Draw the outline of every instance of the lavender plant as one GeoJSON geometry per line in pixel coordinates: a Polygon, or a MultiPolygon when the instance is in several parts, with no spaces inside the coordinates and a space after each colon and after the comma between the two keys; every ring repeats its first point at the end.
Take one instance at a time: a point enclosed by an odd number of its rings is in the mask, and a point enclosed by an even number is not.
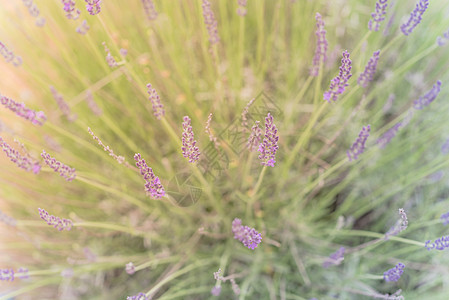
{"type": "Polygon", "coordinates": [[[446,299],[449,292],[445,279],[449,260],[445,254],[449,245],[447,233],[448,206],[447,108],[449,56],[447,52],[449,3],[438,1],[347,0],[343,1],[209,1],[205,0],[167,1],[128,1],[124,4],[112,1],[14,1],[0,0],[0,67],[3,73],[0,89],[0,275],[0,299],[323,299],[446,299]]]}

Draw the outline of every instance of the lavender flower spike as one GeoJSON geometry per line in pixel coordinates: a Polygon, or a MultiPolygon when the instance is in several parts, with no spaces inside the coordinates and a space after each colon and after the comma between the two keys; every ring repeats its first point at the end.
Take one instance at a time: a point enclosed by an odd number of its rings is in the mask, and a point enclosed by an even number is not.
{"type": "Polygon", "coordinates": [[[324,26],[325,24],[320,14],[316,12],[316,25],[317,29],[315,33],[317,37],[316,48],[314,57],[312,63],[313,66],[310,70],[310,75],[313,76],[318,76],[319,68],[321,63],[327,60],[326,54],[328,45],[328,43],[326,39],[326,30],[324,30],[324,26]]]}
{"type": "Polygon", "coordinates": [[[151,0],[142,0],[142,4],[144,8],[146,16],[147,16],[148,20],[151,20],[149,21],[156,19],[156,18],[158,14],[155,8],[154,2],[151,0]]]}
{"type": "Polygon", "coordinates": [[[99,13],[100,13],[101,9],[100,5],[101,1],[99,0],[85,0],[86,4],[86,9],[89,13],[91,15],[95,15],[99,13]]]}
{"type": "Polygon", "coordinates": [[[106,60],[108,64],[111,68],[116,67],[118,66],[117,62],[111,54],[109,48],[107,47],[105,42],[102,42],[103,48],[104,46],[104,51],[107,53],[106,60]]]}
{"type": "Polygon", "coordinates": [[[212,45],[218,43],[220,40],[217,30],[217,22],[214,15],[210,2],[207,0],[203,0],[202,3],[203,14],[204,20],[209,36],[209,40],[211,44],[212,45]]]}
{"type": "Polygon", "coordinates": [[[152,104],[153,112],[154,116],[159,120],[164,116],[165,116],[165,112],[164,107],[161,103],[160,98],[158,94],[154,88],[151,87],[153,86],[149,83],[147,84],[148,94],[150,95],[149,100],[150,100],[152,104]]]}
{"type": "Polygon", "coordinates": [[[24,103],[19,103],[8,97],[0,95],[0,103],[6,108],[13,112],[18,116],[33,123],[34,125],[38,125],[42,126],[47,119],[44,112],[41,111],[37,112],[31,109],[26,107],[24,103]]]}
{"type": "Polygon", "coordinates": [[[259,148],[258,151],[260,152],[259,159],[261,160],[261,164],[267,166],[274,167],[275,162],[275,155],[278,148],[278,143],[279,137],[277,133],[277,129],[275,124],[273,122],[273,118],[269,112],[265,120],[265,132],[263,142],[259,144],[259,148]]]}
{"type": "Polygon", "coordinates": [[[165,196],[165,192],[164,188],[161,183],[159,178],[155,175],[152,169],[146,163],[138,152],[134,157],[136,162],[136,166],[140,169],[141,176],[142,175],[146,182],[145,187],[146,192],[156,199],[159,199],[165,196]]]}
{"type": "Polygon", "coordinates": [[[376,3],[375,10],[376,11],[371,14],[372,20],[371,18],[368,24],[368,29],[372,31],[379,31],[380,23],[385,20],[386,8],[387,10],[388,4],[388,0],[378,0],[376,3]]]}
{"type": "Polygon", "coordinates": [[[442,37],[440,36],[437,37],[437,43],[439,46],[443,46],[447,44],[449,41],[449,30],[445,31],[447,32],[444,32],[442,37]]]}
{"type": "Polygon", "coordinates": [[[357,139],[351,147],[347,152],[347,155],[349,159],[349,161],[356,160],[357,160],[359,155],[363,153],[365,149],[365,145],[366,141],[369,136],[370,129],[370,125],[367,125],[362,128],[357,139]]]}
{"type": "Polygon", "coordinates": [[[197,161],[199,159],[199,155],[200,155],[199,149],[196,145],[196,140],[194,139],[194,135],[193,130],[191,124],[191,120],[188,116],[184,116],[182,126],[183,126],[182,141],[182,146],[181,150],[184,157],[189,159],[189,163],[193,163],[197,161]]]}
{"type": "Polygon", "coordinates": [[[398,122],[381,136],[376,142],[379,146],[379,148],[383,149],[396,135],[400,127],[403,126],[402,122],[398,122]]]}
{"type": "Polygon", "coordinates": [[[442,214],[440,218],[443,222],[444,225],[449,225],[449,212],[442,214]]]}
{"type": "Polygon", "coordinates": [[[81,13],[79,9],[76,9],[74,0],[61,0],[61,1],[64,6],[64,8],[63,8],[66,13],[66,15],[67,19],[71,19],[75,20],[79,18],[80,14],[81,13]]]}
{"type": "Polygon", "coordinates": [[[422,109],[424,106],[428,106],[431,102],[433,102],[438,95],[440,91],[441,85],[441,81],[438,80],[431,90],[426,93],[425,95],[414,101],[413,107],[418,110],[422,109]]]}
{"type": "Polygon", "coordinates": [[[367,84],[372,81],[374,77],[377,67],[378,60],[379,58],[380,50],[374,52],[372,57],[370,58],[368,63],[365,68],[364,72],[360,75],[357,81],[359,85],[365,88],[369,85],[367,84]]]}
{"type": "Polygon", "coordinates": [[[384,280],[388,282],[391,281],[398,281],[403,273],[403,268],[404,270],[405,265],[401,263],[398,263],[394,268],[390,269],[383,274],[384,278],[384,280]]]}
{"type": "Polygon", "coordinates": [[[338,250],[330,255],[328,259],[322,264],[323,268],[328,268],[333,265],[340,265],[341,263],[344,259],[344,255],[345,249],[344,247],[340,247],[339,250],[338,250]]]}
{"type": "Polygon", "coordinates": [[[443,236],[440,238],[436,239],[434,243],[430,243],[432,242],[430,240],[426,241],[425,246],[429,251],[432,249],[440,250],[444,250],[445,248],[449,248],[449,236],[443,236]]]}
{"type": "Polygon", "coordinates": [[[423,13],[425,12],[428,7],[429,3],[429,0],[419,0],[410,16],[408,21],[402,25],[401,26],[401,31],[402,31],[404,35],[408,36],[419,23],[421,22],[423,13]]]}
{"type": "Polygon", "coordinates": [[[352,67],[351,65],[352,63],[349,57],[349,53],[346,49],[343,53],[343,57],[341,61],[340,72],[339,70],[339,75],[332,79],[330,85],[329,90],[324,93],[324,100],[327,100],[330,104],[331,100],[336,101],[339,95],[343,93],[348,85],[348,81],[352,75],[351,72],[352,67]]]}
{"type": "Polygon", "coordinates": [[[76,178],[75,168],[71,168],[68,166],[53,158],[47,153],[46,153],[44,149],[41,155],[44,159],[44,162],[52,169],[56,172],[59,172],[60,176],[64,177],[67,181],[71,181],[76,178]]]}
{"type": "Polygon", "coordinates": [[[251,132],[247,142],[247,148],[248,148],[250,152],[252,152],[256,151],[259,147],[261,140],[262,131],[261,130],[259,126],[260,122],[261,121],[255,121],[255,123],[251,130],[251,132]]]}
{"type": "Polygon", "coordinates": [[[26,171],[31,171],[35,174],[39,173],[41,168],[40,164],[36,161],[34,161],[28,153],[26,156],[21,155],[17,150],[13,148],[8,144],[0,137],[0,147],[6,154],[11,161],[15,163],[18,167],[23,169],[26,171]]]}
{"type": "Polygon", "coordinates": [[[52,226],[60,231],[64,230],[70,231],[72,227],[73,223],[70,219],[62,219],[53,215],[49,215],[49,213],[44,209],[38,208],[41,219],[47,222],[47,224],[52,226]]]}
{"type": "Polygon", "coordinates": [[[254,250],[262,240],[261,234],[257,232],[254,228],[251,228],[247,226],[242,226],[242,223],[240,219],[236,218],[235,218],[232,223],[232,231],[234,235],[234,238],[237,239],[250,249],[254,250]]]}
{"type": "Polygon", "coordinates": [[[149,298],[145,295],[147,294],[141,293],[138,294],[133,296],[129,296],[125,299],[130,300],[149,300],[149,298]]]}

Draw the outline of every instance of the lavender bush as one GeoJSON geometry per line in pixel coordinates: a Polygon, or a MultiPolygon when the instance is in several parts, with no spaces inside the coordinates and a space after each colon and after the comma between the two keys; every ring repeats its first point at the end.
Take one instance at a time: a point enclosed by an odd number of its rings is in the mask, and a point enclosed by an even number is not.
{"type": "Polygon", "coordinates": [[[92,0],[0,1],[0,104],[0,299],[318,299],[447,299],[446,273],[449,265],[447,225],[448,199],[448,107],[449,57],[448,53],[449,3],[445,1],[328,0],[230,1],[196,0],[175,1],[140,0],[122,2],[92,0]]]}

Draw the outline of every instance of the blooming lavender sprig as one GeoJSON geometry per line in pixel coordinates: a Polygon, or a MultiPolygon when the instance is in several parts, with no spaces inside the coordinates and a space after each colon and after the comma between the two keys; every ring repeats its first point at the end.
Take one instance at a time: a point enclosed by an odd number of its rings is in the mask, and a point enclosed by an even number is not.
{"type": "Polygon", "coordinates": [[[53,96],[63,114],[67,117],[68,120],[72,122],[76,120],[77,119],[77,115],[71,113],[71,110],[69,106],[65,101],[62,95],[58,93],[54,87],[50,85],[50,89],[53,96]]]}
{"type": "Polygon", "coordinates": [[[444,225],[449,225],[449,212],[442,214],[440,218],[443,222],[444,225]]]}
{"type": "Polygon", "coordinates": [[[35,174],[39,174],[41,167],[39,163],[31,158],[29,155],[25,155],[25,156],[20,154],[19,151],[13,148],[0,137],[0,147],[6,154],[10,160],[18,166],[18,167],[23,169],[28,172],[31,171],[35,174]]]}
{"type": "Polygon", "coordinates": [[[0,95],[0,103],[6,108],[10,110],[16,114],[16,115],[25,119],[26,120],[30,121],[35,125],[37,125],[42,126],[47,119],[46,114],[42,111],[38,112],[27,107],[26,107],[24,103],[19,103],[5,96],[0,95]]]}
{"type": "Polygon", "coordinates": [[[242,226],[242,223],[240,219],[236,218],[235,218],[232,223],[232,231],[234,235],[234,238],[237,239],[250,249],[254,250],[262,240],[261,234],[254,229],[247,226],[242,226]]]}
{"type": "Polygon", "coordinates": [[[398,263],[395,267],[388,270],[383,274],[384,280],[388,282],[390,281],[394,281],[394,282],[398,281],[403,273],[403,272],[405,265],[401,263],[398,263]]]}
{"type": "Polygon", "coordinates": [[[59,172],[60,176],[64,177],[68,182],[71,182],[76,177],[75,168],[72,168],[51,157],[50,154],[46,153],[44,149],[41,154],[42,158],[43,157],[44,161],[50,168],[54,170],[54,172],[59,172]]]}
{"type": "Polygon", "coordinates": [[[428,106],[431,102],[433,102],[438,95],[440,91],[442,82],[439,79],[433,86],[431,90],[427,92],[424,96],[422,96],[417,100],[414,101],[413,107],[418,110],[422,109],[424,106],[428,106]]]}
{"type": "Polygon", "coordinates": [[[210,2],[207,0],[202,0],[202,5],[204,21],[205,24],[209,35],[209,40],[211,44],[212,46],[220,41],[219,35],[218,37],[217,24],[218,24],[215,18],[210,2]]]}
{"type": "Polygon", "coordinates": [[[146,86],[147,86],[148,91],[147,91],[150,96],[149,99],[151,102],[154,116],[159,120],[164,116],[165,116],[165,112],[164,107],[160,101],[160,97],[156,91],[149,82],[146,86]]]}
{"type": "Polygon", "coordinates": [[[22,59],[20,56],[16,56],[13,52],[13,51],[8,50],[8,49],[1,41],[0,44],[0,54],[5,58],[6,62],[12,62],[13,65],[17,67],[19,67],[22,63],[22,59]]]}
{"type": "Polygon", "coordinates": [[[363,73],[361,73],[357,81],[359,85],[365,88],[369,85],[367,84],[372,81],[374,77],[377,67],[380,51],[381,50],[378,50],[373,53],[373,56],[369,59],[368,63],[365,68],[363,73]]]}
{"type": "Polygon", "coordinates": [[[191,124],[191,120],[188,116],[184,116],[182,125],[183,129],[182,138],[182,146],[181,150],[184,157],[189,159],[189,163],[193,163],[197,161],[199,159],[199,155],[200,155],[199,149],[196,145],[196,140],[194,139],[194,135],[193,130],[191,124]]]}
{"type": "Polygon", "coordinates": [[[331,100],[336,101],[339,95],[343,93],[348,85],[348,81],[352,75],[351,73],[352,65],[351,67],[352,62],[349,57],[349,53],[346,49],[343,53],[343,57],[341,61],[340,72],[339,70],[339,75],[332,79],[330,85],[329,90],[324,93],[324,100],[327,100],[330,104],[331,100]]]}
{"type": "Polygon", "coordinates": [[[379,148],[383,149],[396,135],[400,127],[402,126],[402,122],[398,122],[392,127],[383,134],[376,142],[379,146],[379,148]]]}
{"type": "Polygon", "coordinates": [[[81,24],[76,28],[76,32],[82,35],[85,35],[90,28],[90,27],[87,22],[86,20],[83,20],[81,24]]]}
{"type": "Polygon", "coordinates": [[[347,154],[349,161],[356,160],[358,159],[358,156],[364,152],[366,148],[365,147],[366,142],[370,132],[370,125],[366,125],[368,126],[364,126],[360,132],[358,137],[349,150],[347,150],[347,154]]]}
{"type": "Polygon", "coordinates": [[[100,13],[101,9],[100,5],[101,1],[99,0],[85,0],[86,4],[86,9],[89,13],[91,15],[95,15],[99,13],[100,13]]]}
{"type": "Polygon", "coordinates": [[[133,296],[129,296],[125,299],[130,300],[149,300],[150,298],[145,295],[147,294],[141,293],[138,294],[133,296]]]}
{"type": "Polygon", "coordinates": [[[259,159],[261,160],[261,164],[267,166],[274,167],[275,162],[275,155],[278,148],[278,143],[279,137],[277,133],[277,129],[275,124],[273,122],[273,118],[269,112],[265,120],[265,130],[264,137],[263,141],[259,145],[258,151],[260,152],[259,159]]]}
{"type": "Polygon", "coordinates": [[[323,264],[322,263],[323,268],[328,268],[331,266],[336,265],[340,265],[341,263],[344,259],[344,255],[345,249],[344,247],[340,247],[337,251],[331,254],[323,264]]]}
{"type": "Polygon", "coordinates": [[[105,42],[102,42],[103,48],[104,46],[104,51],[107,53],[106,58],[106,60],[108,64],[111,68],[117,67],[118,65],[116,61],[113,56],[112,56],[108,47],[107,47],[105,42]]]}
{"type": "Polygon", "coordinates": [[[146,192],[152,197],[156,199],[159,199],[165,196],[165,190],[161,183],[159,178],[155,175],[151,167],[148,167],[145,161],[141,156],[140,153],[134,154],[134,160],[136,161],[136,165],[140,170],[140,172],[146,182],[145,187],[146,192]]]}
{"type": "Polygon", "coordinates": [[[70,231],[72,227],[73,223],[70,219],[62,219],[53,215],[49,215],[49,213],[44,209],[38,208],[41,219],[47,222],[47,224],[52,226],[60,231],[64,230],[70,231]]]}
{"type": "Polygon", "coordinates": [[[255,123],[252,128],[251,131],[250,135],[247,142],[247,148],[248,148],[250,152],[252,152],[256,151],[259,147],[260,143],[262,139],[262,131],[259,126],[260,122],[261,121],[255,121],[255,123]]]}
{"type": "Polygon", "coordinates": [[[144,9],[145,13],[149,21],[156,19],[156,18],[158,14],[155,8],[154,2],[151,0],[142,0],[142,2],[144,9]]]}
{"type": "Polygon", "coordinates": [[[385,20],[386,8],[387,10],[388,4],[388,0],[378,0],[376,3],[375,7],[375,11],[371,15],[372,19],[370,19],[368,25],[368,29],[372,31],[378,31],[380,26],[380,23],[385,20]]]}
{"type": "Polygon", "coordinates": [[[247,13],[246,4],[247,6],[247,0],[237,0],[239,7],[237,9],[237,14],[242,17],[244,17],[247,13]]]}
{"type": "Polygon", "coordinates": [[[429,3],[429,0],[419,0],[410,16],[408,21],[402,25],[401,26],[401,30],[403,34],[407,36],[412,33],[413,29],[421,22],[422,18],[422,16],[428,7],[429,3]]]}
{"type": "Polygon", "coordinates": [[[25,279],[29,277],[27,268],[20,268],[15,272],[14,273],[14,269],[10,268],[11,269],[4,268],[6,269],[0,269],[0,281],[14,281],[15,278],[25,279]]]}
{"type": "Polygon", "coordinates": [[[79,18],[80,14],[81,13],[79,9],[76,9],[74,0],[61,0],[61,1],[64,6],[63,8],[66,13],[66,17],[69,19],[71,19],[75,20],[79,18]]]}
{"type": "Polygon", "coordinates": [[[440,238],[436,239],[434,243],[430,243],[432,242],[430,240],[426,241],[425,246],[429,251],[432,249],[441,250],[445,250],[443,249],[449,248],[449,236],[443,236],[440,238]]]}
{"type": "Polygon", "coordinates": [[[442,36],[438,36],[436,41],[439,46],[443,46],[446,45],[449,41],[449,30],[448,30],[442,34],[444,35],[442,36]]]}
{"type": "Polygon", "coordinates": [[[315,33],[317,37],[316,47],[315,54],[312,61],[312,67],[310,70],[310,76],[318,76],[320,65],[322,62],[326,61],[327,57],[326,54],[328,46],[328,43],[326,39],[326,31],[324,28],[325,24],[323,20],[322,21],[322,16],[318,13],[316,13],[316,25],[317,29],[315,33]]]}

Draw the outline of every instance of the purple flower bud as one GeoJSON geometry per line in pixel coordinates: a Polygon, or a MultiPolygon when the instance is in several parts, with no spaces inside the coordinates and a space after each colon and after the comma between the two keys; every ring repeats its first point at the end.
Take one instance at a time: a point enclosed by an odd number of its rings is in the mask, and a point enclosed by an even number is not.
{"type": "Polygon", "coordinates": [[[41,219],[47,222],[47,224],[52,226],[60,231],[64,230],[70,231],[72,227],[73,223],[70,219],[62,219],[53,215],[49,215],[49,213],[44,209],[38,208],[41,219]]]}
{"type": "Polygon", "coordinates": [[[100,5],[101,1],[99,0],[85,0],[86,4],[86,9],[89,13],[91,15],[95,15],[99,13],[100,13],[101,9],[100,5]]]}
{"type": "Polygon", "coordinates": [[[408,21],[402,25],[401,26],[401,31],[402,31],[404,35],[408,36],[419,23],[421,22],[423,13],[425,12],[428,7],[429,3],[429,0],[419,0],[410,16],[408,21]]]}
{"type": "Polygon", "coordinates": [[[184,157],[189,159],[189,163],[193,163],[197,161],[199,159],[199,155],[200,155],[199,149],[196,145],[196,140],[194,139],[194,135],[193,130],[191,124],[191,120],[188,116],[184,116],[182,125],[183,129],[182,138],[182,146],[181,150],[184,157]]]}
{"type": "Polygon", "coordinates": [[[3,281],[14,281],[14,271],[11,267],[11,269],[0,269],[0,280],[3,281]]]}
{"type": "Polygon", "coordinates": [[[217,22],[214,15],[210,2],[207,0],[202,0],[202,5],[204,21],[205,24],[209,35],[209,40],[211,44],[212,45],[218,43],[220,40],[217,29],[217,22]]]}
{"type": "Polygon", "coordinates": [[[95,102],[93,98],[93,95],[91,91],[89,89],[86,94],[86,101],[88,106],[95,115],[100,116],[102,113],[102,111],[95,102]]]}
{"type": "Polygon", "coordinates": [[[442,214],[440,218],[443,222],[444,225],[449,225],[449,212],[442,214]]]}
{"type": "Polygon", "coordinates": [[[278,148],[278,143],[279,137],[277,133],[277,129],[275,124],[273,122],[273,118],[269,112],[265,120],[265,132],[263,141],[259,145],[258,151],[260,152],[259,159],[261,160],[261,164],[267,166],[274,167],[275,162],[275,155],[278,148]]]}
{"type": "Polygon", "coordinates": [[[159,178],[154,174],[152,168],[148,167],[145,161],[138,152],[134,157],[136,162],[136,166],[140,169],[140,172],[146,182],[145,187],[146,192],[152,197],[156,199],[159,199],[165,196],[165,192],[164,188],[161,183],[159,178]]]}
{"type": "Polygon", "coordinates": [[[310,76],[318,76],[320,64],[327,60],[326,54],[328,46],[328,43],[326,39],[326,31],[324,28],[325,24],[323,20],[322,21],[322,16],[318,13],[316,13],[316,25],[317,29],[315,33],[317,37],[316,48],[314,57],[312,63],[312,67],[310,70],[310,76]]]}
{"type": "Polygon", "coordinates": [[[76,178],[75,168],[70,168],[70,167],[51,157],[50,154],[46,153],[44,149],[41,155],[44,159],[44,161],[50,168],[54,170],[54,172],[59,172],[60,176],[64,177],[67,181],[71,181],[76,178]]]}
{"type": "Polygon", "coordinates": [[[326,261],[322,264],[323,268],[328,268],[331,266],[336,265],[340,265],[341,263],[344,259],[344,255],[345,249],[344,247],[340,247],[336,252],[332,253],[326,261]]]}
{"type": "Polygon", "coordinates": [[[41,111],[37,112],[33,110],[26,107],[24,103],[19,103],[5,96],[0,96],[0,103],[6,108],[13,112],[18,116],[33,123],[35,125],[37,125],[42,126],[47,119],[46,115],[41,111]]]}
{"type": "Polygon", "coordinates": [[[346,49],[343,53],[343,57],[341,61],[340,72],[339,70],[339,75],[332,79],[330,85],[329,90],[324,93],[324,100],[327,100],[330,104],[331,100],[336,101],[339,95],[343,93],[348,85],[348,81],[352,75],[351,72],[352,67],[351,65],[352,63],[349,57],[349,53],[346,49]]]}
{"type": "Polygon", "coordinates": [[[80,14],[80,10],[75,8],[75,1],[73,0],[61,0],[61,1],[64,6],[63,8],[66,13],[66,17],[69,19],[71,19],[75,20],[79,18],[80,14]]]}
{"type": "Polygon", "coordinates": [[[372,20],[371,18],[368,24],[368,29],[372,31],[378,31],[380,26],[380,23],[385,20],[384,14],[385,15],[386,14],[386,10],[388,6],[388,0],[377,0],[375,8],[375,12],[371,14],[372,20]]]}
{"type": "Polygon", "coordinates": [[[256,151],[259,147],[260,143],[262,139],[262,132],[259,126],[260,122],[261,121],[255,121],[255,125],[252,127],[250,135],[247,142],[247,148],[248,148],[250,152],[252,152],[256,151]]]}
{"type": "Polygon", "coordinates": [[[132,262],[128,262],[130,263],[126,264],[126,268],[125,269],[127,274],[131,275],[135,273],[135,267],[133,263],[132,262]]]}
{"type": "Polygon", "coordinates": [[[358,81],[357,81],[359,85],[365,88],[369,85],[367,84],[372,81],[374,77],[376,70],[380,52],[380,50],[374,52],[372,57],[370,58],[368,63],[365,68],[364,72],[359,76],[358,81]]]}
{"type": "Polygon", "coordinates": [[[125,299],[130,300],[147,300],[151,299],[147,297],[146,294],[142,293],[140,293],[138,294],[133,296],[129,296],[125,299]]]}
{"type": "Polygon", "coordinates": [[[261,234],[257,232],[254,228],[251,228],[247,226],[242,226],[241,220],[237,218],[235,218],[232,223],[232,231],[234,235],[234,238],[237,239],[250,249],[254,250],[262,240],[261,234]]]}
{"type": "Polygon", "coordinates": [[[149,21],[156,19],[156,18],[158,14],[155,8],[154,2],[151,0],[142,0],[143,8],[144,6],[145,13],[149,21]]]}
{"type": "Polygon", "coordinates": [[[154,88],[151,87],[153,86],[149,83],[147,84],[148,94],[150,95],[149,100],[150,100],[152,104],[153,112],[154,116],[159,120],[164,116],[165,116],[165,112],[164,107],[161,103],[160,98],[158,94],[154,88]]]}
{"type": "Polygon", "coordinates": [[[8,144],[4,141],[2,137],[0,137],[0,147],[6,154],[10,160],[14,163],[20,168],[24,169],[26,171],[31,171],[35,174],[39,174],[41,167],[38,161],[36,161],[28,154],[24,156],[17,150],[13,148],[8,144]]]}
{"type": "Polygon", "coordinates": [[[370,125],[367,125],[362,128],[357,139],[351,147],[347,152],[347,154],[349,161],[356,160],[358,159],[358,156],[364,152],[365,148],[366,141],[369,136],[370,129],[370,125]]]}
{"type": "Polygon", "coordinates": [[[82,35],[85,35],[90,28],[90,26],[88,25],[86,20],[83,20],[81,24],[81,25],[76,28],[76,32],[82,35]]]}
{"type": "Polygon", "coordinates": [[[403,273],[403,268],[404,270],[405,265],[401,263],[398,263],[394,268],[390,269],[383,274],[384,280],[388,282],[391,281],[398,281],[403,273]]]}
{"type": "Polygon", "coordinates": [[[442,37],[438,36],[437,39],[437,43],[439,46],[443,46],[447,44],[449,41],[449,30],[446,30],[448,31],[444,32],[442,37]]]}
{"type": "Polygon", "coordinates": [[[419,99],[414,101],[413,107],[418,110],[422,109],[424,106],[428,106],[431,102],[433,102],[438,95],[440,91],[441,85],[441,81],[438,80],[431,90],[426,93],[425,95],[420,97],[419,99]]]}

